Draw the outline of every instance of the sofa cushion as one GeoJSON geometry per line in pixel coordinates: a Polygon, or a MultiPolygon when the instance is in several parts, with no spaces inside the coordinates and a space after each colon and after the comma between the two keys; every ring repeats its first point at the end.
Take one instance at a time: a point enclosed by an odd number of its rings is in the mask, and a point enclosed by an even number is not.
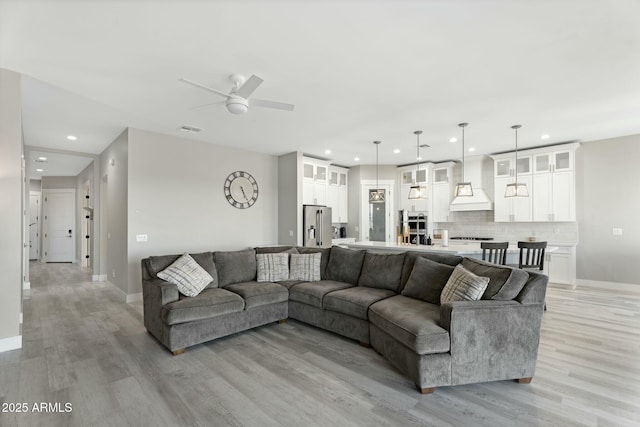
{"type": "Polygon", "coordinates": [[[441,305],[447,302],[460,301],[472,301],[479,300],[485,291],[489,281],[488,277],[478,276],[464,268],[461,264],[455,267],[444,288],[441,295],[441,305]]]}
{"type": "Polygon", "coordinates": [[[245,309],[249,309],[253,307],[287,301],[289,294],[287,288],[279,284],[267,282],[258,282],[253,281],[249,282],[237,283],[228,286],[224,289],[237,294],[243,298],[245,302],[245,309]]]}
{"type": "Polygon", "coordinates": [[[285,280],[289,280],[289,253],[283,252],[279,253],[270,253],[256,254],[257,272],[257,282],[271,282],[285,280]]]}
{"type": "Polygon", "coordinates": [[[204,270],[190,255],[185,253],[168,267],[157,274],[159,278],[177,286],[179,292],[186,296],[193,297],[197,296],[205,287],[213,281],[211,275],[204,270]]]}
{"type": "Polygon", "coordinates": [[[321,262],[321,253],[314,253],[310,254],[291,254],[289,276],[289,280],[313,281],[317,281],[321,280],[320,268],[321,262]]]}
{"type": "Polygon", "coordinates": [[[419,258],[425,258],[443,264],[454,266],[461,263],[464,258],[460,256],[451,254],[430,252],[419,252],[411,251],[406,253],[402,274],[401,284],[403,288],[408,280],[413,269],[415,261],[419,258]]]}
{"type": "Polygon", "coordinates": [[[369,306],[374,303],[381,300],[396,295],[393,291],[386,289],[372,288],[359,286],[331,292],[325,295],[323,302],[324,309],[345,314],[362,319],[367,320],[369,306]]]}
{"type": "Polygon", "coordinates": [[[529,277],[528,273],[522,270],[505,266],[498,265],[471,258],[465,258],[462,263],[466,269],[480,276],[489,277],[490,281],[481,299],[506,300],[513,300],[520,292],[523,288],[529,277]]]}
{"type": "Polygon", "coordinates": [[[257,247],[255,248],[256,254],[275,253],[295,253],[295,254],[299,253],[294,246],[267,246],[265,247],[257,247]]]}
{"type": "Polygon", "coordinates": [[[287,288],[287,289],[291,289],[294,286],[300,283],[301,283],[305,282],[301,280],[285,280],[283,281],[278,281],[277,283],[287,288]]]}
{"type": "Polygon", "coordinates": [[[426,302],[400,295],[398,295],[376,302],[369,307],[369,321],[378,327],[407,347],[420,355],[446,352],[450,350],[450,339],[448,331],[442,328],[439,323],[440,319],[440,307],[426,302]]]}
{"type": "Polygon", "coordinates": [[[215,252],[213,256],[218,273],[219,286],[222,287],[235,283],[255,281],[257,269],[255,251],[254,249],[247,249],[238,251],[223,251],[215,252]]]}
{"type": "Polygon", "coordinates": [[[295,301],[307,304],[319,308],[323,308],[323,300],[326,294],[330,292],[348,288],[353,286],[347,283],[328,280],[323,280],[316,282],[302,282],[290,288],[289,295],[289,299],[295,301]]]}
{"type": "Polygon", "coordinates": [[[331,248],[324,248],[302,247],[295,247],[300,254],[319,253],[321,254],[321,261],[320,268],[321,280],[326,279],[326,269],[328,262],[331,250],[331,248]]]}
{"type": "MultiPolygon", "coordinates": [[[[188,254],[213,278],[212,282],[207,285],[207,288],[213,288],[218,287],[218,276],[216,266],[213,259],[213,252],[204,252],[202,253],[188,254]]],[[[157,279],[157,273],[165,269],[178,259],[181,255],[164,255],[162,256],[149,256],[149,267],[150,265],[149,273],[153,279],[157,279]]]]}
{"type": "Polygon", "coordinates": [[[366,252],[358,281],[358,286],[391,290],[395,293],[398,292],[401,284],[401,275],[405,257],[405,253],[395,254],[381,254],[366,252]]]}
{"type": "Polygon", "coordinates": [[[171,325],[210,318],[236,312],[243,311],[245,303],[241,297],[234,293],[223,289],[215,288],[212,288],[203,290],[197,297],[186,297],[177,301],[169,303],[163,306],[161,310],[161,319],[167,325],[171,325]]]}
{"type": "Polygon", "coordinates": [[[440,305],[440,296],[455,267],[448,265],[439,263],[426,258],[418,257],[415,261],[413,269],[403,290],[402,295],[413,298],[416,298],[434,304],[440,305]]]}
{"type": "Polygon", "coordinates": [[[366,251],[362,250],[345,249],[337,246],[332,246],[326,271],[326,279],[356,285],[360,275],[366,251]]]}

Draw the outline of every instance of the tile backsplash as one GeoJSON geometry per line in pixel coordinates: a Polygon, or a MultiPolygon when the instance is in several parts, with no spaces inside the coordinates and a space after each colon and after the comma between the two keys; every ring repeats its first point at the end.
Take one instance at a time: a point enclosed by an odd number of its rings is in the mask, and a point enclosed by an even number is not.
{"type": "Polygon", "coordinates": [[[448,229],[450,237],[458,236],[471,237],[492,237],[497,241],[513,241],[526,240],[530,237],[534,237],[538,241],[546,241],[554,243],[578,243],[578,222],[552,222],[548,223],[540,222],[512,222],[498,223],[494,222],[494,211],[470,211],[466,212],[450,212],[450,222],[434,223],[434,229],[448,229]]]}

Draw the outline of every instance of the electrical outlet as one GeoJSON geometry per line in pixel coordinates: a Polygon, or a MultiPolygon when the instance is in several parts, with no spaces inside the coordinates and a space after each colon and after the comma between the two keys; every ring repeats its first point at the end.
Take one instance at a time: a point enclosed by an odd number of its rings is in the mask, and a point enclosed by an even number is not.
{"type": "Polygon", "coordinates": [[[293,230],[289,230],[289,237],[294,237],[294,232],[293,230]]]}
{"type": "Polygon", "coordinates": [[[136,236],[136,242],[147,242],[148,240],[148,235],[146,234],[139,234],[137,235],[136,236]]]}
{"type": "Polygon", "coordinates": [[[112,278],[115,278],[116,276],[116,271],[114,268],[112,271],[112,278]]]}
{"type": "Polygon", "coordinates": [[[622,228],[613,228],[612,230],[612,234],[615,236],[621,236],[623,235],[623,231],[622,228]]]}

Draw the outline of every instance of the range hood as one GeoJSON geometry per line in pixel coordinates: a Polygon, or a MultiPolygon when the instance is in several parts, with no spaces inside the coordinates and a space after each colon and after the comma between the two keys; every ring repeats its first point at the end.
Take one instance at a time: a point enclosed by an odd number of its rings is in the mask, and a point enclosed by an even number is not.
{"type": "Polygon", "coordinates": [[[493,210],[493,203],[487,192],[493,192],[493,169],[492,160],[485,156],[473,156],[465,159],[465,181],[471,182],[474,195],[470,197],[457,197],[450,203],[450,211],[489,211],[493,210]]]}

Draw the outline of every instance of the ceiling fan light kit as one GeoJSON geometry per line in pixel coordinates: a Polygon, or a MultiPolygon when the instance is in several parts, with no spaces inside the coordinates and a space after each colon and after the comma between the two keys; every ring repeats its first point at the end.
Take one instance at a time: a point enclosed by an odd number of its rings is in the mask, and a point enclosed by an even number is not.
{"type": "MultiPolygon", "coordinates": [[[[232,74],[229,78],[234,85],[229,94],[197,82],[182,78],[178,79],[179,81],[201,89],[206,90],[222,97],[226,98],[226,106],[229,112],[233,114],[246,114],[249,110],[249,98],[258,87],[263,83],[263,79],[253,74],[248,80],[239,74],[232,74]]],[[[264,108],[268,108],[289,111],[293,111],[295,105],[272,101],[257,99],[251,99],[251,105],[264,108]]]]}

